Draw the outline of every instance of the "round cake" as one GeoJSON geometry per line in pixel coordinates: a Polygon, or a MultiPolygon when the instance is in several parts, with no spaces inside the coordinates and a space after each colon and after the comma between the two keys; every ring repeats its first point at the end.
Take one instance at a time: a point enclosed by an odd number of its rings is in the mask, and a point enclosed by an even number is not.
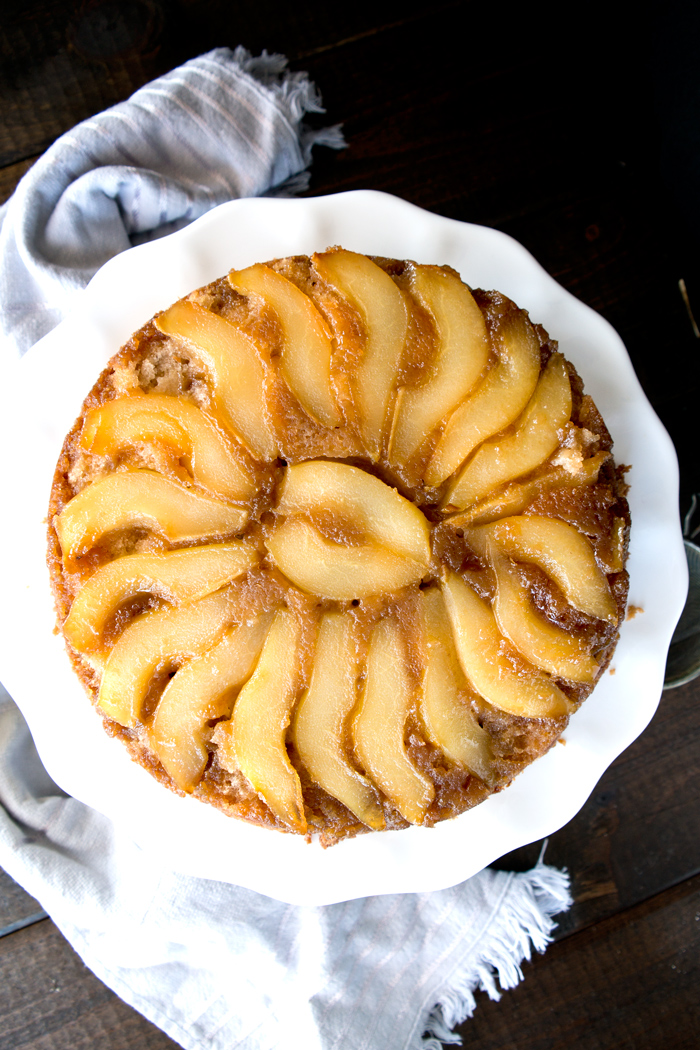
{"type": "Polygon", "coordinates": [[[555,743],[612,658],[626,604],[629,515],[623,469],[614,464],[610,434],[578,375],[546,332],[500,292],[471,289],[452,268],[366,256],[334,248],[236,270],[158,313],[113,357],[87,397],[57,463],[49,511],[49,563],[59,622],[69,654],[107,729],[162,783],[247,821],[332,842],[361,832],[435,823],[459,814],[510,783],[520,771],[555,743]]]}

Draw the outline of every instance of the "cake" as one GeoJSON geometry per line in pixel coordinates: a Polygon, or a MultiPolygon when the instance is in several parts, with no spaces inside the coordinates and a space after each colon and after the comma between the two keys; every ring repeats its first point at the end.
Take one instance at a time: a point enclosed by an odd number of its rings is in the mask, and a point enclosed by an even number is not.
{"type": "Polygon", "coordinates": [[[463,812],[508,785],[521,770],[552,747],[611,661],[626,604],[629,516],[623,470],[614,463],[610,433],[576,372],[541,326],[500,292],[472,289],[449,267],[377,258],[335,248],[234,271],[166,308],[134,334],[99,376],[61,450],[50,499],[48,559],[59,622],[71,660],[107,729],[162,784],[252,823],[321,839],[324,846],[361,832],[434,824],[463,812]]]}

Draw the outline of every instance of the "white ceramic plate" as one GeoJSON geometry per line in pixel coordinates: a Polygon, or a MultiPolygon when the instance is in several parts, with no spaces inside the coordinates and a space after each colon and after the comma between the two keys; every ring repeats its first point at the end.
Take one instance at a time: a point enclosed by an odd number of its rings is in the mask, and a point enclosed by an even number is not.
{"type": "Polygon", "coordinates": [[[685,599],[687,572],[677,515],[678,464],[670,439],[645,398],[620,339],[604,320],[557,285],[520,245],[499,232],[439,217],[382,193],[363,191],[312,199],[249,199],[224,205],[173,236],[132,249],[110,261],[93,279],[69,318],[28,353],[5,389],[13,394],[2,421],[6,503],[0,526],[5,591],[0,612],[0,677],[23,711],[47,769],[63,789],[128,828],[137,841],[165,856],[174,870],[243,885],[292,904],[326,904],[371,894],[431,890],[458,884],[507,851],[555,831],[575,815],[608,765],[648,725],[661,694],[667,647],[685,599]],[[578,369],[613,434],[617,461],[630,465],[632,528],[630,603],[643,611],[624,624],[612,666],[566,731],[566,742],[527,769],[510,788],[460,817],[437,826],[361,836],[326,851],[297,837],[248,826],[195,801],[171,794],[129,759],[122,745],[105,734],[69,664],[62,640],[53,633],[55,621],[45,561],[45,516],[53,471],[63,440],[102,367],[130,335],[159,309],[233,268],[288,254],[308,254],[335,244],[361,252],[454,266],[470,285],[501,289],[544,325],[578,369]]]}

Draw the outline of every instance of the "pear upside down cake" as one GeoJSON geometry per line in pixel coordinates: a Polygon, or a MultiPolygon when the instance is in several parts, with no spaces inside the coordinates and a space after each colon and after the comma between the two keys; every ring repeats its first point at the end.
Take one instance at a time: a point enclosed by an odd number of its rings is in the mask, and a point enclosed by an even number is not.
{"type": "Polygon", "coordinates": [[[54,479],[49,517],[49,562],[60,624],[72,662],[107,727],[157,779],[246,821],[308,836],[318,832],[324,846],[361,831],[436,824],[481,802],[554,744],[611,659],[626,604],[629,516],[622,468],[615,467],[606,426],[574,369],[544,330],[500,292],[471,290],[451,268],[367,257],[335,247],[312,257],[292,257],[235,271],[173,304],[133,335],[100,376],[64,444],[54,479]]]}

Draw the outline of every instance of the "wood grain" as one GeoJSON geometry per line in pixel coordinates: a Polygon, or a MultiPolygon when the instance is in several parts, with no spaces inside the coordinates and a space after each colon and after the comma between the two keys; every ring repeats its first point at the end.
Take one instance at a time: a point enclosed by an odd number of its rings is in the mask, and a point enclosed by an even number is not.
{"type": "Polygon", "coordinates": [[[32,897],[0,868],[0,937],[6,936],[21,924],[30,924],[36,920],[38,916],[45,915],[40,903],[32,897]]]}
{"type": "Polygon", "coordinates": [[[0,941],[0,1050],[93,1050],[98,1047],[114,1050],[167,1050],[178,1045],[119,999],[87,969],[50,920],[45,920],[0,941]]]}
{"type": "Polygon", "coordinates": [[[507,1009],[481,995],[474,1017],[459,1027],[466,1047],[494,1050],[515,1046],[520,1050],[547,1050],[575,1046],[577,1050],[695,1050],[698,1045],[700,1006],[696,990],[700,976],[700,879],[694,878],[668,892],[561,941],[525,967],[526,980],[507,994],[507,1009]]]}
{"type": "Polygon", "coordinates": [[[13,193],[19,181],[26,172],[30,169],[36,158],[30,158],[0,169],[0,204],[5,203],[13,193]]]}

